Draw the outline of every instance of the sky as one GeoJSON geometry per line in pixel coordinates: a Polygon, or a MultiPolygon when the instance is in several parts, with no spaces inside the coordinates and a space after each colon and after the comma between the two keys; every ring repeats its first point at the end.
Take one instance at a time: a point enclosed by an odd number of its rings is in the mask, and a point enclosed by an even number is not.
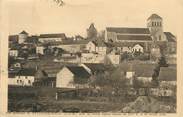
{"type": "Polygon", "coordinates": [[[94,24],[98,31],[103,30],[107,27],[146,27],[146,21],[149,16],[154,13],[160,15],[163,19],[163,27],[164,31],[168,31],[172,32],[176,36],[183,32],[179,30],[183,25],[183,13],[182,15],[183,8],[183,4],[182,0],[63,0],[66,4],[62,7],[57,6],[52,0],[9,0],[8,4],[9,12],[8,16],[9,18],[9,34],[16,34],[24,30],[30,34],[51,33],[65,33],[69,36],[73,36],[79,34],[86,37],[86,30],[92,22],[94,24]]]}

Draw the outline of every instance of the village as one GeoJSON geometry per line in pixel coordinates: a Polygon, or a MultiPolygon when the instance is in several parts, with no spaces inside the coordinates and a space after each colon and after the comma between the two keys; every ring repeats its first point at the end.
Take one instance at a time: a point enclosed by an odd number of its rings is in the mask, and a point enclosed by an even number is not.
{"type": "MultiPolygon", "coordinates": [[[[9,35],[8,80],[9,92],[8,92],[10,111],[20,111],[22,107],[26,112],[35,111],[45,111],[44,107],[57,108],[54,110],[46,110],[53,112],[63,111],[63,108],[73,108],[67,105],[74,105],[74,109],[76,112],[78,107],[81,112],[104,112],[115,111],[108,107],[118,108],[113,105],[114,104],[105,105],[105,103],[117,103],[120,109],[116,109],[117,112],[159,112],[163,107],[162,112],[176,112],[176,84],[177,80],[176,71],[176,50],[177,41],[176,36],[170,32],[164,32],[163,25],[163,18],[156,14],[151,14],[145,22],[147,26],[142,28],[136,27],[107,27],[102,31],[98,31],[93,23],[86,29],[87,37],[76,35],[72,37],[67,37],[66,33],[56,33],[32,35],[25,31],[24,30],[18,34],[13,35],[9,35]],[[134,110],[126,104],[136,102],[139,98],[138,97],[148,98],[157,102],[153,109],[147,110],[147,104],[142,106],[143,110],[134,110]],[[26,110],[26,102],[35,103],[35,105],[31,105],[34,110],[26,110]],[[89,107],[85,108],[86,105],[90,105],[92,102],[97,104],[93,107],[89,107]],[[17,104],[20,100],[24,100],[25,104],[17,104]],[[77,101],[77,106],[69,103],[73,101],[77,101]],[[159,101],[163,106],[157,106],[159,101]],[[38,103],[42,103],[43,105],[37,107],[38,103]],[[165,106],[164,102],[171,103],[165,106]],[[39,102],[35,102],[32,100],[39,100],[39,102]],[[126,103],[121,107],[121,106],[124,101],[126,103]],[[107,107],[104,109],[100,109],[101,108],[107,107]],[[93,109],[98,107],[99,109],[93,109]],[[15,110],[19,108],[20,110],[15,110]]],[[[148,106],[152,106],[154,104],[148,104],[148,106]]]]}

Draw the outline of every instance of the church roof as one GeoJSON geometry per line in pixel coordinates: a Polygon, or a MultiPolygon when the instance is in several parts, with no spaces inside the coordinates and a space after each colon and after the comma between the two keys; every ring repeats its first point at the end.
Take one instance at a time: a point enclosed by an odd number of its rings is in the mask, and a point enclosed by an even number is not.
{"type": "Polygon", "coordinates": [[[168,42],[176,42],[175,38],[177,38],[170,32],[164,32],[165,35],[168,42]]]}
{"type": "Polygon", "coordinates": [[[162,19],[159,15],[155,14],[152,14],[148,19],[148,20],[151,19],[162,19]]]}
{"type": "Polygon", "coordinates": [[[109,32],[121,33],[126,34],[150,34],[150,32],[148,28],[135,28],[121,27],[108,27],[105,29],[109,32]]]}
{"type": "Polygon", "coordinates": [[[152,41],[152,40],[151,36],[145,35],[117,35],[117,39],[119,40],[123,40],[134,41],[132,40],[141,41],[152,41]]]}

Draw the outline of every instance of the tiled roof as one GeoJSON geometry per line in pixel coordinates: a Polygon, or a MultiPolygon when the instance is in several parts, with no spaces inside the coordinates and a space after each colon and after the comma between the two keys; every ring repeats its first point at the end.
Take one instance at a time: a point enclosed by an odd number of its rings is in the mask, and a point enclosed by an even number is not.
{"type": "Polygon", "coordinates": [[[66,37],[64,33],[56,33],[54,34],[40,34],[39,38],[64,38],[65,40],[66,37]]]}
{"type": "Polygon", "coordinates": [[[83,67],[79,66],[67,66],[68,69],[74,74],[76,78],[89,78],[90,76],[90,75],[83,67]]]}
{"type": "Polygon", "coordinates": [[[159,79],[161,81],[176,81],[177,77],[177,74],[176,67],[162,67],[160,68],[159,79]]]}
{"type": "Polygon", "coordinates": [[[22,69],[17,73],[17,75],[24,76],[35,76],[36,72],[37,72],[36,69],[26,68],[22,69]]]}
{"type": "Polygon", "coordinates": [[[155,14],[152,14],[148,19],[148,20],[151,19],[162,19],[159,15],[155,14]]]}
{"type": "Polygon", "coordinates": [[[146,35],[117,35],[117,39],[120,40],[130,40],[128,41],[132,40],[143,41],[152,41],[152,38],[150,36],[146,35]]]}
{"type": "Polygon", "coordinates": [[[27,32],[23,30],[20,34],[29,34],[27,32]]]}
{"type": "Polygon", "coordinates": [[[134,28],[120,27],[108,27],[105,29],[109,32],[121,33],[126,34],[150,34],[150,32],[148,28],[134,28]]]}
{"type": "Polygon", "coordinates": [[[170,32],[164,32],[165,35],[168,42],[176,42],[176,39],[175,41],[176,37],[170,32]]]}
{"type": "Polygon", "coordinates": [[[91,71],[93,73],[97,71],[103,71],[107,70],[107,66],[101,63],[84,63],[84,65],[88,67],[91,71]]]}

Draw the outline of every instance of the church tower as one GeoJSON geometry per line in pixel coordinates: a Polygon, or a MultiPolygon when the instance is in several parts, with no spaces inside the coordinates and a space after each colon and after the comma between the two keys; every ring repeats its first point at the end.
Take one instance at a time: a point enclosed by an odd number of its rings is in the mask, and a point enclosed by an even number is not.
{"type": "Polygon", "coordinates": [[[164,36],[163,27],[163,20],[160,16],[156,14],[152,14],[147,20],[147,26],[149,29],[152,37],[154,41],[164,41],[165,40],[164,36]]]}

